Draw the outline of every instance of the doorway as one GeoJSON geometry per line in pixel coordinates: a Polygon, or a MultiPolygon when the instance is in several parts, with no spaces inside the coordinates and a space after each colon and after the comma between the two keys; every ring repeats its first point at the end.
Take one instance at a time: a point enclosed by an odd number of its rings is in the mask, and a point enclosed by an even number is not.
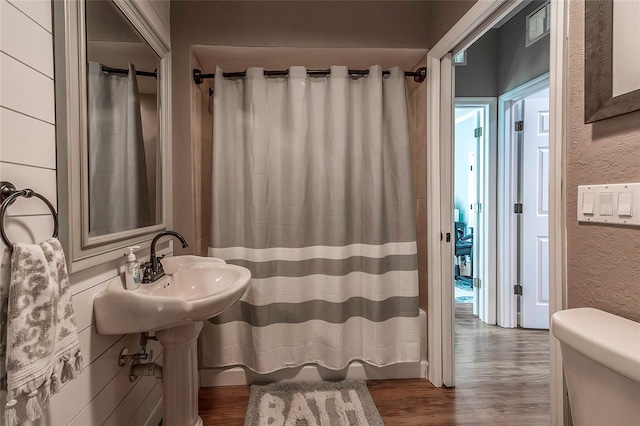
{"type": "MultiPolygon", "coordinates": [[[[476,2],[470,9],[427,54],[427,97],[428,122],[434,123],[427,128],[427,145],[429,158],[428,177],[428,233],[431,237],[428,241],[429,266],[428,275],[428,379],[436,386],[448,385],[453,379],[452,351],[453,347],[453,286],[447,280],[448,272],[453,270],[453,248],[451,242],[441,236],[452,232],[452,210],[448,194],[452,184],[451,160],[448,151],[452,144],[453,118],[453,58],[450,50],[464,43],[470,45],[484,32],[513,11],[522,2],[504,2],[500,0],[491,0],[484,2],[476,2]]],[[[565,98],[564,81],[567,60],[564,42],[567,30],[567,3],[560,1],[550,1],[550,72],[549,193],[549,276],[549,310],[551,314],[565,308],[566,278],[563,273],[566,255],[566,240],[564,232],[563,209],[565,194],[562,183],[564,134],[563,134],[565,98]]],[[[558,342],[552,338],[550,346],[551,392],[551,424],[562,424],[564,417],[562,367],[562,358],[558,342]]]]}
{"type": "Polygon", "coordinates": [[[478,182],[482,179],[479,172],[481,157],[480,152],[482,148],[485,130],[484,119],[484,108],[472,106],[466,107],[457,103],[455,107],[454,168],[454,261],[455,303],[464,303],[473,305],[473,314],[477,315],[479,300],[474,284],[474,276],[478,275],[479,269],[477,253],[477,249],[479,236],[477,225],[480,201],[478,197],[478,182]]]}
{"type": "Polygon", "coordinates": [[[496,161],[497,99],[492,97],[480,97],[478,98],[457,98],[455,102],[455,116],[453,166],[454,172],[453,222],[454,268],[454,303],[471,303],[473,313],[486,323],[496,324],[495,256],[489,254],[495,252],[496,238],[495,239],[496,161]]]}
{"type": "MultiPolygon", "coordinates": [[[[506,309],[505,305],[513,303],[514,322],[506,324],[501,320],[501,327],[518,327],[518,310],[528,308],[528,314],[539,307],[536,318],[548,318],[550,257],[548,228],[549,204],[549,104],[548,76],[545,96],[528,92],[517,99],[511,97],[510,116],[498,114],[499,127],[483,125],[483,109],[461,106],[460,101],[473,95],[495,97],[512,92],[520,86],[530,87],[528,82],[550,73],[550,44],[548,35],[526,44],[531,33],[526,29],[534,16],[544,13],[548,19],[548,4],[543,1],[534,1],[510,10],[469,40],[463,40],[440,60],[440,93],[455,92],[455,103],[450,106],[441,98],[440,127],[440,197],[441,205],[440,225],[444,231],[451,230],[453,244],[447,247],[448,233],[442,245],[441,278],[444,285],[442,310],[443,340],[443,383],[447,386],[455,386],[454,327],[449,328],[458,309],[453,307],[454,293],[466,284],[464,290],[472,290],[468,298],[480,323],[497,324],[497,316],[506,309]],[[510,143],[514,159],[487,152],[487,147],[497,147],[483,137],[506,125],[510,118],[517,118],[521,127],[524,120],[525,110],[538,114],[526,121],[541,120],[529,129],[544,128],[545,141],[525,156],[524,132],[522,128],[509,133],[502,144],[510,143]],[[539,214],[522,214],[520,209],[524,204],[521,197],[532,195],[527,203],[540,205],[545,219],[533,236],[528,234],[539,214]],[[521,296],[514,293],[525,287],[523,279],[532,277],[537,288],[521,296]],[[513,263],[512,277],[501,274],[505,263],[513,263]],[[504,171],[491,183],[490,173],[498,170],[507,170],[514,175],[509,177],[504,171]],[[530,163],[541,172],[537,175],[527,178],[530,163]],[[494,268],[492,279],[487,279],[485,270],[491,270],[492,263],[494,268]],[[502,225],[511,222],[515,224],[513,229],[505,229],[502,225]],[[449,108],[450,116],[443,120],[443,111],[449,108]],[[452,134],[447,134],[448,119],[451,123],[452,134]],[[495,220],[494,226],[482,227],[491,220],[495,220]],[[502,187],[513,191],[500,191],[498,181],[502,187]],[[486,244],[492,237],[497,244],[486,244]],[[543,312],[540,301],[547,303],[543,312]],[[498,245],[501,251],[507,256],[498,255],[498,245]],[[493,209],[492,194],[497,201],[493,209]],[[445,139],[454,143],[447,147],[445,139]],[[534,294],[533,303],[524,303],[531,299],[534,294]],[[506,295],[499,299],[498,293],[506,295]]],[[[544,321],[525,327],[546,328],[544,321]]],[[[537,129],[526,138],[543,135],[537,129]]]]}
{"type": "MultiPolygon", "coordinates": [[[[481,375],[527,381],[530,373],[539,378],[538,387],[527,390],[540,401],[535,410],[542,412],[549,408],[548,365],[516,356],[526,348],[527,355],[535,353],[547,359],[549,350],[539,343],[549,338],[546,330],[536,331],[528,329],[548,329],[549,272],[548,229],[549,197],[549,96],[548,77],[547,73],[501,96],[498,100],[502,106],[500,113],[496,113],[497,98],[456,98],[454,106],[453,163],[453,247],[454,316],[454,375],[452,383],[463,391],[475,385],[481,375]],[[507,376],[498,364],[486,360],[479,354],[486,350],[486,336],[491,336],[491,347],[500,347],[501,355],[509,359],[511,367],[507,376]],[[498,292],[504,293],[516,314],[513,323],[497,325],[498,292]],[[501,276],[497,264],[515,263],[512,277],[501,276]],[[504,217],[514,221],[516,226],[510,227],[497,223],[498,209],[505,211],[504,217]],[[496,255],[499,244],[515,249],[502,259],[496,255]],[[499,192],[498,183],[504,188],[506,180],[512,183],[513,193],[499,192]],[[499,142],[495,136],[499,127],[505,128],[499,142]],[[522,213],[513,210],[516,204],[522,213]]],[[[479,392],[475,397],[482,398],[488,396],[479,392]]]]}

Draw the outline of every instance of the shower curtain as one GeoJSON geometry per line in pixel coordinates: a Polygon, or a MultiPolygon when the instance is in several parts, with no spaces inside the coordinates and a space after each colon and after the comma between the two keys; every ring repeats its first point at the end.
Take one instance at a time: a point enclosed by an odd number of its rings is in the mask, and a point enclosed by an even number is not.
{"type": "Polygon", "coordinates": [[[250,287],[240,301],[223,314],[206,322],[200,339],[200,362],[203,367],[242,365],[260,374],[311,363],[339,370],[355,359],[377,366],[419,361],[418,280],[414,213],[404,71],[394,67],[386,78],[379,66],[370,67],[368,77],[352,79],[346,67],[333,66],[329,77],[308,77],[305,67],[291,67],[288,78],[266,79],[261,68],[248,68],[245,80],[226,79],[219,68],[215,75],[212,226],[209,255],[249,268],[252,274],[250,287]]]}
{"type": "Polygon", "coordinates": [[[89,235],[94,236],[108,234],[133,229],[150,225],[149,200],[139,94],[134,64],[129,64],[128,75],[122,76],[103,72],[101,63],[90,62],[88,74],[89,132],[88,150],[89,164],[89,235]]]}

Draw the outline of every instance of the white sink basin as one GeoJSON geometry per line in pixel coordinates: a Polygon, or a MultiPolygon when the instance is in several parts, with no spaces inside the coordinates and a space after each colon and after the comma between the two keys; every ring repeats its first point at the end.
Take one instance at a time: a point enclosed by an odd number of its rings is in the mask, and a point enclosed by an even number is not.
{"type": "Polygon", "coordinates": [[[123,277],[119,277],[111,281],[105,289],[93,299],[97,330],[101,334],[123,334],[163,330],[209,319],[218,315],[241,298],[249,285],[250,273],[246,268],[227,264],[222,259],[193,256],[176,256],[162,260],[166,275],[152,284],[142,284],[137,290],[125,290],[123,277]]]}

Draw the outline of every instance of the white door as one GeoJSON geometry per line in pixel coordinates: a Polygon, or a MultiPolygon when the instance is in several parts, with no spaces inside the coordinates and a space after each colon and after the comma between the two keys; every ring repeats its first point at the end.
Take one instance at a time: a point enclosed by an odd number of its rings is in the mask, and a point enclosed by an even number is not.
{"type": "Polygon", "coordinates": [[[524,99],[524,127],[522,149],[522,187],[521,244],[521,273],[520,282],[522,286],[521,309],[521,326],[525,328],[536,328],[549,329],[549,236],[548,232],[549,194],[549,90],[545,89],[524,99]]]}
{"type": "Polygon", "coordinates": [[[482,298],[482,293],[478,285],[482,262],[480,257],[482,253],[479,249],[479,239],[481,235],[479,228],[479,212],[480,178],[479,174],[480,170],[481,157],[483,150],[483,119],[482,117],[483,109],[477,107],[470,110],[470,120],[472,123],[472,128],[467,137],[470,141],[467,164],[468,175],[467,186],[468,191],[467,210],[467,234],[473,234],[473,245],[472,249],[473,253],[470,257],[470,269],[469,274],[471,277],[473,285],[473,314],[478,315],[482,321],[484,304],[482,298]]]}
{"type": "MultiPolygon", "coordinates": [[[[467,275],[471,275],[473,294],[473,309],[472,311],[474,315],[480,315],[481,310],[480,306],[481,304],[479,290],[477,284],[477,280],[479,269],[478,257],[479,253],[478,248],[478,238],[479,234],[477,225],[478,221],[477,213],[478,191],[478,166],[477,161],[478,141],[476,135],[472,140],[474,151],[468,153],[468,188],[467,217],[467,234],[472,234],[473,247],[472,248],[472,253],[468,267],[469,271],[467,275]]],[[[477,124],[477,117],[474,117],[474,134],[478,135],[475,131],[477,124]]],[[[478,110],[475,110],[475,115],[478,116],[478,110]]]]}
{"type": "Polygon", "coordinates": [[[470,156],[470,176],[469,183],[471,216],[470,214],[470,230],[473,229],[473,245],[472,274],[474,293],[474,313],[477,314],[482,321],[487,322],[486,295],[485,289],[482,284],[485,251],[484,248],[483,220],[483,203],[485,198],[484,189],[484,183],[486,176],[484,152],[485,154],[485,107],[476,108],[476,128],[474,129],[475,145],[475,151],[470,156]]]}

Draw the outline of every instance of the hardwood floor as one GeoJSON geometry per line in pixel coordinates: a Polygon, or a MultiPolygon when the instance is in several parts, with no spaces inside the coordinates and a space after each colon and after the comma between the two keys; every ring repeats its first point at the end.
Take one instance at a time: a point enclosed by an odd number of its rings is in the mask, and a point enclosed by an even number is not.
{"type": "MultiPolygon", "coordinates": [[[[386,425],[548,425],[550,421],[548,331],[506,329],[481,323],[471,312],[471,305],[456,304],[456,389],[435,388],[425,379],[368,381],[368,388],[386,425]]],[[[199,399],[200,414],[205,425],[242,425],[249,396],[249,386],[233,387],[204,388],[200,390],[199,399]]]]}

